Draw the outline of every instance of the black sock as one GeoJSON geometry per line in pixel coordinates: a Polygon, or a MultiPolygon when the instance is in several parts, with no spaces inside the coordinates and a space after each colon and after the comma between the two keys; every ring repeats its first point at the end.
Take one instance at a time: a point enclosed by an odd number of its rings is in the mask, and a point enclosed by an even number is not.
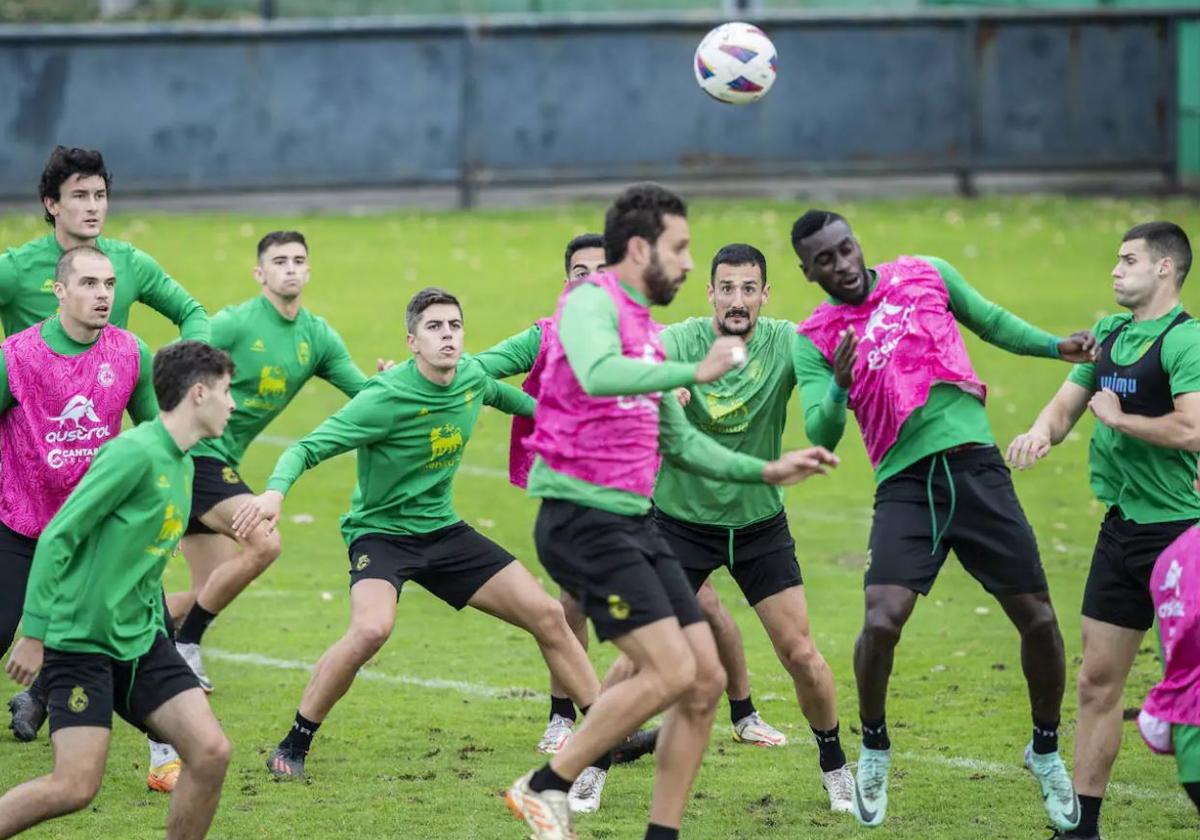
{"type": "Polygon", "coordinates": [[[595,767],[606,772],[611,768],[612,762],[612,751],[607,751],[599,758],[592,762],[590,766],[595,767]]]}
{"type": "Polygon", "coordinates": [[[1200,782],[1187,782],[1182,784],[1186,792],[1195,806],[1196,806],[1198,811],[1200,811],[1200,782]]]}
{"type": "Polygon", "coordinates": [[[749,694],[745,699],[737,700],[730,698],[729,702],[730,706],[730,711],[731,721],[734,725],[744,718],[755,713],[756,709],[749,694]]]}
{"type": "Polygon", "coordinates": [[[574,721],[576,720],[576,713],[575,706],[569,698],[551,695],[550,717],[552,718],[556,715],[574,721]]]}
{"type": "Polygon", "coordinates": [[[1059,720],[1050,724],[1033,719],[1033,753],[1040,755],[1050,754],[1058,751],[1058,734],[1059,720]]]}
{"type": "Polygon", "coordinates": [[[548,763],[533,774],[529,783],[530,789],[536,792],[542,792],[548,790],[555,790],[568,793],[574,781],[565,779],[553,771],[548,763]]]}
{"type": "Polygon", "coordinates": [[[311,747],[312,739],[321,723],[311,721],[301,715],[298,711],[290,731],[280,743],[280,747],[288,750],[293,753],[299,753],[306,756],[311,747]]]}
{"type": "Polygon", "coordinates": [[[206,630],[216,614],[208,612],[197,603],[192,606],[178,632],[176,638],[179,643],[192,644],[199,644],[206,630]]]}
{"type": "Polygon", "coordinates": [[[679,829],[667,827],[652,823],[648,825],[644,840],[678,840],[679,836],[679,829]]]}
{"type": "Polygon", "coordinates": [[[876,750],[889,750],[891,745],[887,730],[886,717],[882,717],[876,722],[862,721],[862,741],[865,748],[876,750]]]}
{"type": "Polygon", "coordinates": [[[1080,804],[1080,821],[1077,827],[1067,836],[1094,837],[1099,836],[1099,819],[1103,798],[1083,795],[1078,796],[1080,804]]]}
{"type": "Polygon", "coordinates": [[[825,731],[810,727],[814,735],[819,751],[819,762],[822,772],[829,772],[843,767],[846,763],[846,758],[840,741],[839,732],[840,726],[836,724],[832,729],[825,731]]]}

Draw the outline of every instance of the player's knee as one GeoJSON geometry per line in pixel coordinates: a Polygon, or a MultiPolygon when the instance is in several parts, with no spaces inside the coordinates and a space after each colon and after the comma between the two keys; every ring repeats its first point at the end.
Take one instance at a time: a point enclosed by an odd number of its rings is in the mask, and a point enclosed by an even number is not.
{"type": "Polygon", "coordinates": [[[1077,679],[1078,701],[1080,706],[1086,706],[1092,708],[1107,708],[1119,703],[1123,693],[1123,687],[1113,674],[1104,668],[1097,667],[1085,661],[1079,672],[1077,679]]]}
{"type": "Polygon", "coordinates": [[[695,681],[697,673],[697,666],[694,655],[686,649],[678,655],[671,657],[668,662],[645,673],[650,676],[654,689],[659,695],[660,704],[667,704],[679,698],[695,681]]]}
{"type": "Polygon", "coordinates": [[[256,569],[256,573],[260,574],[274,562],[281,555],[281,540],[277,530],[267,534],[259,534],[251,544],[248,554],[248,559],[256,569]]]}
{"type": "Polygon", "coordinates": [[[210,772],[223,776],[230,762],[233,748],[230,740],[221,730],[208,738],[202,746],[201,751],[201,760],[210,772]]]}
{"type": "Polygon", "coordinates": [[[727,686],[727,673],[716,656],[711,656],[696,661],[696,675],[689,689],[690,701],[698,710],[714,708],[725,691],[727,686]]]}
{"type": "Polygon", "coordinates": [[[62,776],[56,773],[53,777],[57,783],[53,801],[59,805],[62,814],[73,813],[84,809],[93,801],[98,794],[101,786],[102,774],[81,774],[75,773],[62,776]]]}
{"type": "Polygon", "coordinates": [[[367,619],[355,622],[352,626],[348,635],[356,656],[360,662],[364,662],[372,656],[386,643],[392,630],[392,622],[380,619],[376,620],[367,619]]]}
{"type": "Polygon", "coordinates": [[[814,642],[809,634],[798,634],[790,639],[782,651],[780,657],[785,668],[793,678],[810,679],[812,674],[821,669],[825,663],[814,642]]]}
{"type": "Polygon", "coordinates": [[[549,596],[542,599],[529,618],[529,629],[539,641],[552,642],[564,641],[566,636],[571,634],[562,605],[549,596]]]}
{"type": "Polygon", "coordinates": [[[900,640],[903,625],[889,609],[868,609],[862,632],[863,639],[875,645],[886,646],[895,646],[900,640]]]}

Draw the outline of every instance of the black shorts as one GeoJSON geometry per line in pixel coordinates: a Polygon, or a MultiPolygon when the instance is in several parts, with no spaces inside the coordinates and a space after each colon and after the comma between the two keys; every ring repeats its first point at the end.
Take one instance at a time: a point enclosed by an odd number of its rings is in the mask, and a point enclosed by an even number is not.
{"type": "Polygon", "coordinates": [[[1152,627],[1155,613],[1149,589],[1150,577],[1158,557],[1173,541],[1194,524],[1195,519],[1142,525],[1125,519],[1114,506],[1108,512],[1100,528],[1083,596],[1082,613],[1085,617],[1127,628],[1145,631],[1152,627]]]}
{"type": "Polygon", "coordinates": [[[200,687],[198,680],[170,640],[159,633],[149,651],[135,661],[120,661],[102,654],[69,652],[46,648],[40,679],[48,696],[49,725],[51,734],[60,729],[78,726],[111,728],[113,711],[136,728],[153,735],[146,722],[148,716],[169,700],[187,690],[200,687]]]}
{"type": "Polygon", "coordinates": [[[0,522],[0,568],[4,576],[0,588],[0,658],[8,651],[22,617],[27,583],[37,540],[17,533],[0,522]]]}
{"type": "Polygon", "coordinates": [[[463,609],[478,590],[496,574],[516,559],[513,555],[462,521],[426,534],[417,535],[367,534],[355,540],[349,548],[351,586],[364,579],[378,579],[387,581],[395,587],[398,599],[404,583],[410,579],[459,611],[463,609]]]}
{"type": "Polygon", "coordinates": [[[790,587],[802,585],[802,577],[796,557],[795,544],[788,528],[786,513],[782,510],[773,517],[738,529],[722,528],[693,523],[671,517],[656,508],[653,512],[656,525],[684,570],[694,590],[698,590],[713,571],[726,565],[750,606],[790,587]]]}
{"type": "Polygon", "coordinates": [[[210,534],[217,533],[201,522],[200,518],[218,504],[226,499],[245,494],[253,495],[253,491],[243,480],[237,470],[219,459],[206,456],[195,456],[191,512],[186,534],[210,534]]]}
{"type": "Polygon", "coordinates": [[[1048,590],[1035,535],[1015,494],[1010,473],[996,446],[978,446],[929,455],[888,479],[877,487],[864,585],[900,585],[927,596],[951,549],[967,572],[996,597],[1048,590]],[[930,496],[937,521],[931,515],[930,496]],[[939,539],[935,547],[935,526],[939,539]]]}
{"type": "Polygon", "coordinates": [[[545,499],[541,505],[535,527],[535,540],[540,560],[552,578],[578,601],[582,610],[591,621],[601,642],[615,638],[665,618],[676,617],[682,627],[705,620],[687,577],[650,515],[624,516],[562,500],[545,499]]]}

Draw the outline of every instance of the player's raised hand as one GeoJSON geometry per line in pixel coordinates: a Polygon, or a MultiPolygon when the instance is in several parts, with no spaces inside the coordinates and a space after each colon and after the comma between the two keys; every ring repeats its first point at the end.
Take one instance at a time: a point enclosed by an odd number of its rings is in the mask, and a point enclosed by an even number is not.
{"type": "Polygon", "coordinates": [[[1097,351],[1097,344],[1093,333],[1089,330],[1074,332],[1068,337],[1058,343],[1057,347],[1061,359],[1073,363],[1087,363],[1095,360],[1097,351]]]}
{"type": "Polygon", "coordinates": [[[743,365],[747,362],[746,346],[741,338],[736,336],[723,336],[715,340],[705,358],[699,363],[696,374],[696,383],[707,383],[719,379],[732,369],[743,365]]]}
{"type": "Polygon", "coordinates": [[[823,475],[840,463],[838,457],[823,447],[814,447],[806,449],[791,451],[783,454],[779,459],[767,463],[762,470],[764,483],[781,486],[796,484],[814,475],[823,475]]]}
{"type": "Polygon", "coordinates": [[[30,685],[42,667],[44,655],[43,641],[24,636],[13,647],[5,671],[17,682],[26,686],[30,685]]]}
{"type": "Polygon", "coordinates": [[[691,391],[687,388],[681,387],[674,390],[678,401],[681,407],[685,407],[691,402],[691,391]]]}
{"type": "Polygon", "coordinates": [[[238,509],[232,520],[231,527],[239,538],[246,539],[261,522],[267,522],[269,526],[266,532],[270,533],[275,530],[280,516],[284,495],[276,490],[268,490],[261,494],[250,498],[238,509]]]}
{"type": "Polygon", "coordinates": [[[385,360],[381,358],[377,358],[377,372],[384,372],[395,366],[396,362],[393,360],[385,360]]]}
{"type": "Polygon", "coordinates": [[[1007,450],[1007,461],[1016,468],[1022,470],[1030,468],[1039,460],[1048,454],[1052,445],[1049,436],[1035,429],[1031,430],[1014,438],[1007,450]]]}
{"type": "Polygon", "coordinates": [[[835,349],[833,363],[834,378],[837,385],[844,390],[849,390],[853,383],[853,373],[857,358],[858,337],[852,328],[848,328],[841,334],[841,339],[835,349]]]}

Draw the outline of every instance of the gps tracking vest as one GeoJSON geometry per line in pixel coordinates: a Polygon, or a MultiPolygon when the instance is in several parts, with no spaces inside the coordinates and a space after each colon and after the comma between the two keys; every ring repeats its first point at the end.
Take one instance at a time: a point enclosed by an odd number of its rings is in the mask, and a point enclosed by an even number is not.
{"type": "MultiPolygon", "coordinates": [[[[514,414],[511,422],[509,464],[509,473],[510,483],[522,489],[526,489],[528,476],[534,461],[534,454],[526,444],[526,440],[534,431],[534,419],[514,414]]],[[[542,376],[546,367],[547,351],[555,335],[554,320],[549,318],[536,321],[540,329],[540,341],[538,353],[533,364],[522,385],[522,390],[536,400],[540,393],[542,376]]]]}
{"type": "Polygon", "coordinates": [[[585,392],[572,371],[557,332],[566,298],[581,283],[590,283],[604,289],[616,304],[622,353],[626,357],[660,364],[666,357],[659,335],[661,328],[650,316],[649,308],[635,301],[622,287],[614,273],[595,274],[571,284],[560,298],[545,362],[535,416],[535,431],[525,442],[552,470],[599,486],[622,490],[650,498],[661,459],[658,449],[660,393],[625,396],[591,396],[585,392]]]}
{"type": "Polygon", "coordinates": [[[1181,312],[1138,359],[1129,365],[1117,365],[1111,358],[1112,349],[1118,337],[1133,321],[1127,322],[1107,336],[1099,348],[1095,364],[1095,379],[1098,389],[1107,389],[1117,393],[1124,413],[1153,417],[1163,416],[1174,411],[1174,401],[1168,377],[1161,364],[1161,351],[1165,336],[1178,325],[1192,318],[1187,312],[1181,312]]]}
{"type": "Polygon", "coordinates": [[[859,340],[853,382],[849,394],[849,408],[855,412],[872,466],[876,468],[898,437],[901,426],[915,410],[925,404],[933,384],[953,384],[984,402],[987,387],[977,378],[951,310],[946,286],[937,268],[923,260],[903,256],[874,268],[879,281],[864,301],[857,305],[823,303],[797,329],[810,339],[831,365],[842,331],[852,327],[859,340]]]}
{"type": "Polygon", "coordinates": [[[103,328],[97,341],[83,353],[71,357],[54,352],[40,335],[41,322],[6,339],[0,346],[7,369],[8,384],[15,403],[0,418],[0,521],[16,532],[36,539],[88,469],[99,447],[120,432],[122,417],[139,378],[140,354],[134,334],[110,325],[103,328]]]}

